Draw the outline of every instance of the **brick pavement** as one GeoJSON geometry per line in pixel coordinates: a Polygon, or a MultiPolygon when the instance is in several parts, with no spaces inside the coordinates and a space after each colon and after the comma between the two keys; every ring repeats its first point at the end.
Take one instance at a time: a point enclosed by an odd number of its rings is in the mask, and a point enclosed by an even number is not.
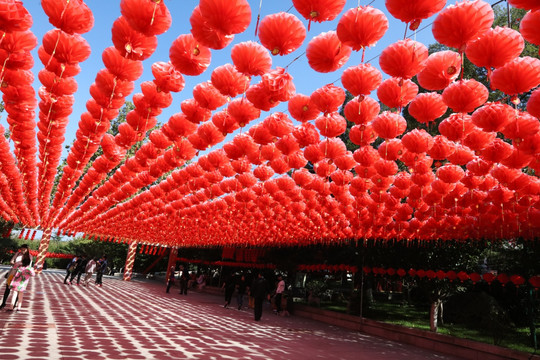
{"type": "Polygon", "coordinates": [[[138,281],[126,282],[112,278],[104,278],[104,287],[97,287],[93,284],[88,287],[63,285],[63,272],[46,271],[31,280],[21,312],[0,310],[0,360],[19,359],[29,360],[46,359],[64,360],[147,359],[165,360],[172,359],[345,359],[442,359],[449,360],[457,358],[338,328],[311,320],[293,316],[286,318],[272,315],[268,307],[264,309],[262,321],[255,323],[251,310],[224,309],[222,297],[205,293],[192,292],[185,296],[179,295],[177,289],[172,289],[170,294],[165,294],[165,286],[157,282],[138,281]]]}

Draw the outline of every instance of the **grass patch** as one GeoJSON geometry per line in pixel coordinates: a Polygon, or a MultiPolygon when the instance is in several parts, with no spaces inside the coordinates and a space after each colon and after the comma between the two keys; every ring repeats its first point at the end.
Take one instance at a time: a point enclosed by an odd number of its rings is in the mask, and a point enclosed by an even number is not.
{"type": "MultiPolygon", "coordinates": [[[[374,320],[396,325],[417,329],[429,331],[429,306],[408,305],[400,303],[379,301],[372,304],[368,309],[364,310],[364,317],[374,320]]],[[[464,325],[465,324],[447,324],[438,327],[438,333],[489,344],[494,344],[494,340],[489,329],[464,325]]],[[[527,353],[534,353],[534,349],[531,344],[531,339],[528,328],[516,328],[514,327],[507,330],[499,345],[500,346],[527,353]]],[[[322,302],[320,308],[322,309],[345,313],[347,313],[347,308],[345,304],[336,304],[322,302]]],[[[537,330],[537,336],[540,337],[537,330]]]]}

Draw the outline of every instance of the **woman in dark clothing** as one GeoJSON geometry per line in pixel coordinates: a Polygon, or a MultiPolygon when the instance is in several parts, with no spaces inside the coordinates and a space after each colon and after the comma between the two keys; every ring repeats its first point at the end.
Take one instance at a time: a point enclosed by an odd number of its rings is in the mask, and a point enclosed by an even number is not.
{"type": "Polygon", "coordinates": [[[226,308],[230,305],[233,293],[234,293],[235,287],[236,285],[235,280],[233,275],[229,274],[224,282],[222,287],[226,288],[225,289],[225,303],[224,307],[226,308]]]}
{"type": "Polygon", "coordinates": [[[238,279],[236,286],[237,290],[237,300],[238,310],[242,310],[241,309],[243,305],[243,299],[246,292],[247,284],[247,282],[244,275],[240,275],[242,276],[238,279]]]}
{"type": "Polygon", "coordinates": [[[265,278],[264,278],[260,272],[257,277],[253,282],[250,291],[251,296],[253,296],[255,301],[254,312],[254,317],[255,321],[260,321],[262,313],[263,302],[265,298],[270,299],[269,291],[268,288],[268,284],[265,278]]]}

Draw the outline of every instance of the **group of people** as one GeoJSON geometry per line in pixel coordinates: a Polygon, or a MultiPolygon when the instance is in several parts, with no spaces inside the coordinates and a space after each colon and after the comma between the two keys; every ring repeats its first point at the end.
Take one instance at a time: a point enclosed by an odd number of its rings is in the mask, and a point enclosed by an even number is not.
{"type": "MultiPolygon", "coordinates": [[[[181,265],[178,276],[179,285],[180,289],[180,294],[187,295],[188,289],[203,289],[206,285],[206,276],[201,273],[197,274],[190,272],[181,265]]],[[[171,287],[175,285],[176,270],[175,266],[171,266],[169,270],[167,280],[166,278],[167,285],[166,292],[169,293],[171,287]]]]}
{"type": "Polygon", "coordinates": [[[255,321],[260,321],[262,314],[263,305],[265,300],[271,301],[273,294],[274,313],[281,315],[288,315],[287,309],[283,309],[282,301],[282,297],[286,287],[285,282],[282,276],[278,276],[278,280],[275,288],[272,292],[268,282],[260,271],[249,286],[244,274],[237,275],[229,274],[225,279],[222,286],[225,291],[225,309],[231,305],[232,296],[236,290],[237,294],[237,302],[238,310],[242,310],[244,297],[248,293],[254,309],[254,317],[255,321]]]}
{"type": "Polygon", "coordinates": [[[69,262],[66,268],[66,275],[64,279],[64,284],[74,285],[74,279],[77,278],[76,285],[80,286],[82,274],[86,274],[82,281],[82,286],[88,286],[94,273],[96,274],[95,284],[101,287],[103,275],[106,271],[108,267],[107,256],[103,255],[100,259],[96,257],[92,258],[87,258],[86,255],[76,256],[69,262]]]}
{"type": "Polygon", "coordinates": [[[0,305],[0,309],[6,307],[9,296],[13,290],[13,294],[11,300],[11,307],[7,310],[21,310],[23,301],[23,297],[30,279],[35,275],[34,269],[32,267],[32,258],[29,252],[28,245],[22,244],[10,261],[12,267],[6,274],[6,285],[4,292],[2,303],[0,305]]]}

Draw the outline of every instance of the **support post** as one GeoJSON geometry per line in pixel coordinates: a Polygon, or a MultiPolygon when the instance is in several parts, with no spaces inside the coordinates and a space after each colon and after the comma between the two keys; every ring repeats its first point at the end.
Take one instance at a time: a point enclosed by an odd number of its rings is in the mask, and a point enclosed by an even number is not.
{"type": "Polygon", "coordinates": [[[130,243],[129,244],[128,252],[124,269],[123,281],[129,281],[132,279],[133,269],[136,253],[138,242],[134,241],[130,243]]]}
{"type": "MultiPolygon", "coordinates": [[[[176,268],[176,261],[178,253],[178,250],[175,246],[174,248],[170,248],[170,250],[168,262],[166,275],[166,279],[169,279],[171,270],[172,267],[176,268]]],[[[174,276],[174,273],[171,275],[174,276]]]]}
{"type": "Polygon", "coordinates": [[[37,258],[34,266],[36,275],[38,275],[42,272],[44,263],[48,249],[50,241],[52,230],[53,229],[48,228],[44,230],[41,240],[40,241],[40,242],[38,250],[37,258]]]}

